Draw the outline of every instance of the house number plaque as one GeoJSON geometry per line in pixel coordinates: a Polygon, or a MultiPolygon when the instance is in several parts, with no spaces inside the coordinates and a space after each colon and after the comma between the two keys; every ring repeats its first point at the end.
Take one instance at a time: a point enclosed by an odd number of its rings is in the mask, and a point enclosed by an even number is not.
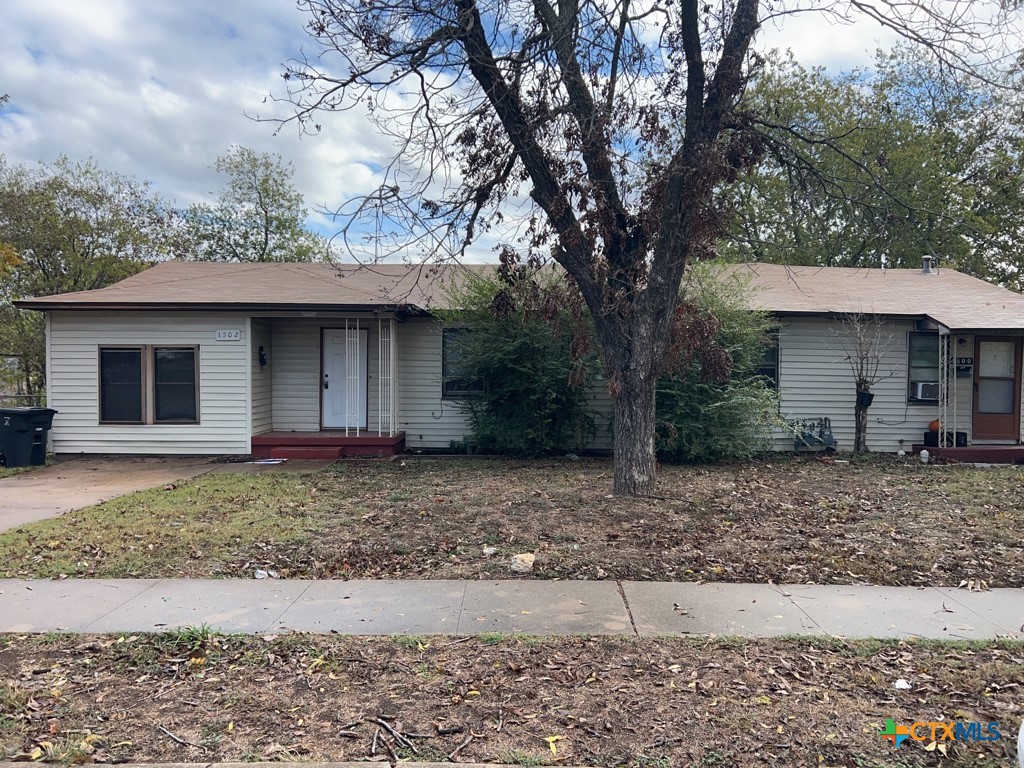
{"type": "Polygon", "coordinates": [[[215,339],[218,341],[236,341],[241,339],[241,331],[238,329],[223,329],[215,331],[215,339]]]}

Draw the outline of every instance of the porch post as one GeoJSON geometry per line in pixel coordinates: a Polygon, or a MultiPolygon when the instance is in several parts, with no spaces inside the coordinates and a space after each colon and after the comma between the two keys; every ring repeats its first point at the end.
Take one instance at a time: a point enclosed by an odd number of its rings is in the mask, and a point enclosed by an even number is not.
{"type": "Polygon", "coordinates": [[[952,409],[950,402],[950,382],[952,381],[955,389],[955,371],[950,370],[951,354],[955,352],[952,348],[950,331],[939,328],[939,414],[938,447],[942,448],[946,447],[946,441],[949,430],[949,418],[952,411],[953,423],[952,433],[955,447],[956,417],[956,401],[955,394],[952,400],[952,409]]]}
{"type": "Polygon", "coordinates": [[[389,372],[390,376],[389,396],[389,436],[394,437],[398,431],[398,390],[397,341],[398,337],[397,330],[397,321],[393,315],[389,320],[390,350],[389,372]]]}
{"type": "Polygon", "coordinates": [[[396,411],[396,382],[395,378],[396,358],[396,326],[393,318],[386,320],[378,316],[378,437],[383,436],[386,432],[389,437],[395,435],[396,411]]]}

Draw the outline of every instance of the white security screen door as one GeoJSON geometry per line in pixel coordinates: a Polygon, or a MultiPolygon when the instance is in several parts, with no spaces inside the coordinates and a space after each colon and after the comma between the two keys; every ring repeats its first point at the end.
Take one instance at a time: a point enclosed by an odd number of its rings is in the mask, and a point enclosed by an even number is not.
{"type": "Polygon", "coordinates": [[[367,329],[323,329],[321,394],[322,414],[322,427],[326,429],[367,429],[367,368],[368,334],[367,329]]]}

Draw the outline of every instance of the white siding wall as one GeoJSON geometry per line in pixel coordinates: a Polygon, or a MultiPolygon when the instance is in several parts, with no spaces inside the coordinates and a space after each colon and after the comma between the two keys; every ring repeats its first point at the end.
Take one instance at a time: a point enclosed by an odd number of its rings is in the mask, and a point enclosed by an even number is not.
{"type": "MultiPolygon", "coordinates": [[[[853,375],[839,341],[833,332],[834,323],[826,319],[789,318],[782,321],[779,337],[779,376],[780,414],[788,420],[829,418],[841,451],[853,450],[855,429],[854,420],[855,386],[853,375]]],[[[909,452],[913,443],[920,443],[929,423],[939,415],[935,404],[913,404],[907,402],[908,334],[914,327],[911,321],[889,321],[884,332],[892,336],[881,370],[893,374],[871,388],[876,397],[868,411],[867,443],[871,451],[897,452],[902,438],[904,448],[909,452]]],[[[957,430],[967,431],[970,440],[971,379],[959,379],[957,383],[958,409],[957,430]]],[[[793,450],[793,440],[779,432],[775,444],[777,450],[793,450]]],[[[968,338],[969,349],[973,349],[973,339],[968,338]]]]}
{"type": "Polygon", "coordinates": [[[399,429],[406,431],[406,444],[412,448],[447,448],[452,440],[462,440],[471,433],[467,418],[458,407],[458,401],[442,399],[442,332],[440,323],[432,319],[411,319],[398,325],[398,365],[399,429]]]}
{"type": "Polygon", "coordinates": [[[199,454],[249,453],[249,410],[246,381],[248,374],[246,317],[186,312],[166,314],[125,312],[73,312],[53,311],[49,323],[49,405],[57,410],[52,433],[52,447],[56,453],[199,454]],[[133,344],[174,345],[199,345],[200,376],[200,423],[191,425],[99,425],[98,348],[103,345],[129,345],[133,344]],[[223,342],[213,340],[216,329],[241,329],[242,340],[223,342]]]}
{"type": "Polygon", "coordinates": [[[270,320],[255,318],[251,321],[251,339],[250,350],[252,413],[251,412],[252,434],[261,434],[273,430],[272,383],[272,376],[274,360],[272,346],[271,327],[270,320]],[[267,358],[267,365],[261,367],[259,357],[260,346],[262,347],[267,358]]]}

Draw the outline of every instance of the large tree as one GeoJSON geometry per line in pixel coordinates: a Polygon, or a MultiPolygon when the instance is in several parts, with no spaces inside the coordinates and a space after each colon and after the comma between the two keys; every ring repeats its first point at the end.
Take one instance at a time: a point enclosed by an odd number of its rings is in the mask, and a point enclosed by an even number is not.
{"type": "Polygon", "coordinates": [[[302,195],[293,185],[294,168],[278,155],[259,153],[247,147],[234,146],[216,160],[216,170],[227,178],[214,203],[195,204],[185,211],[186,231],[191,242],[189,256],[195,260],[247,262],[303,262],[324,260],[330,255],[327,240],[306,228],[307,212],[302,195]]]}
{"type": "Polygon", "coordinates": [[[772,55],[747,89],[743,103],[767,121],[800,135],[805,142],[774,142],[756,172],[741,179],[725,193],[736,208],[722,251],[731,259],[831,266],[876,267],[919,267],[923,253],[938,257],[942,263],[985,278],[1016,285],[1023,261],[1018,245],[1024,234],[1024,98],[1014,79],[999,83],[941,68],[905,47],[879,54],[870,70],[840,73],[802,67],[790,57],[772,55]]]}
{"type": "Polygon", "coordinates": [[[432,250],[456,252],[488,231],[509,251],[523,251],[528,258],[554,257],[580,291],[593,318],[614,400],[615,493],[650,494],[655,480],[655,386],[675,329],[679,327],[680,285],[686,263],[713,253],[723,222],[720,192],[758,162],[766,145],[758,115],[738,105],[757,59],[750,47],[763,21],[812,7],[834,18],[846,12],[867,14],[960,69],[969,69],[989,26],[1002,18],[999,4],[918,0],[787,5],[756,0],[660,2],[561,0],[299,0],[311,18],[307,29],[319,47],[285,72],[298,121],[318,129],[319,113],[368,105],[379,126],[400,140],[395,162],[384,169],[385,181],[359,210],[373,212],[379,229],[410,230],[422,239],[433,235],[432,250]],[[501,230],[511,212],[525,222],[515,235],[501,230]]]}
{"type": "Polygon", "coordinates": [[[174,216],[145,183],[99,168],[93,161],[75,162],[63,156],[50,165],[11,165],[0,155],[0,355],[17,359],[19,388],[33,395],[41,393],[45,380],[45,338],[41,313],[18,310],[10,302],[22,298],[101,288],[139,271],[156,259],[174,252],[174,216]]]}

